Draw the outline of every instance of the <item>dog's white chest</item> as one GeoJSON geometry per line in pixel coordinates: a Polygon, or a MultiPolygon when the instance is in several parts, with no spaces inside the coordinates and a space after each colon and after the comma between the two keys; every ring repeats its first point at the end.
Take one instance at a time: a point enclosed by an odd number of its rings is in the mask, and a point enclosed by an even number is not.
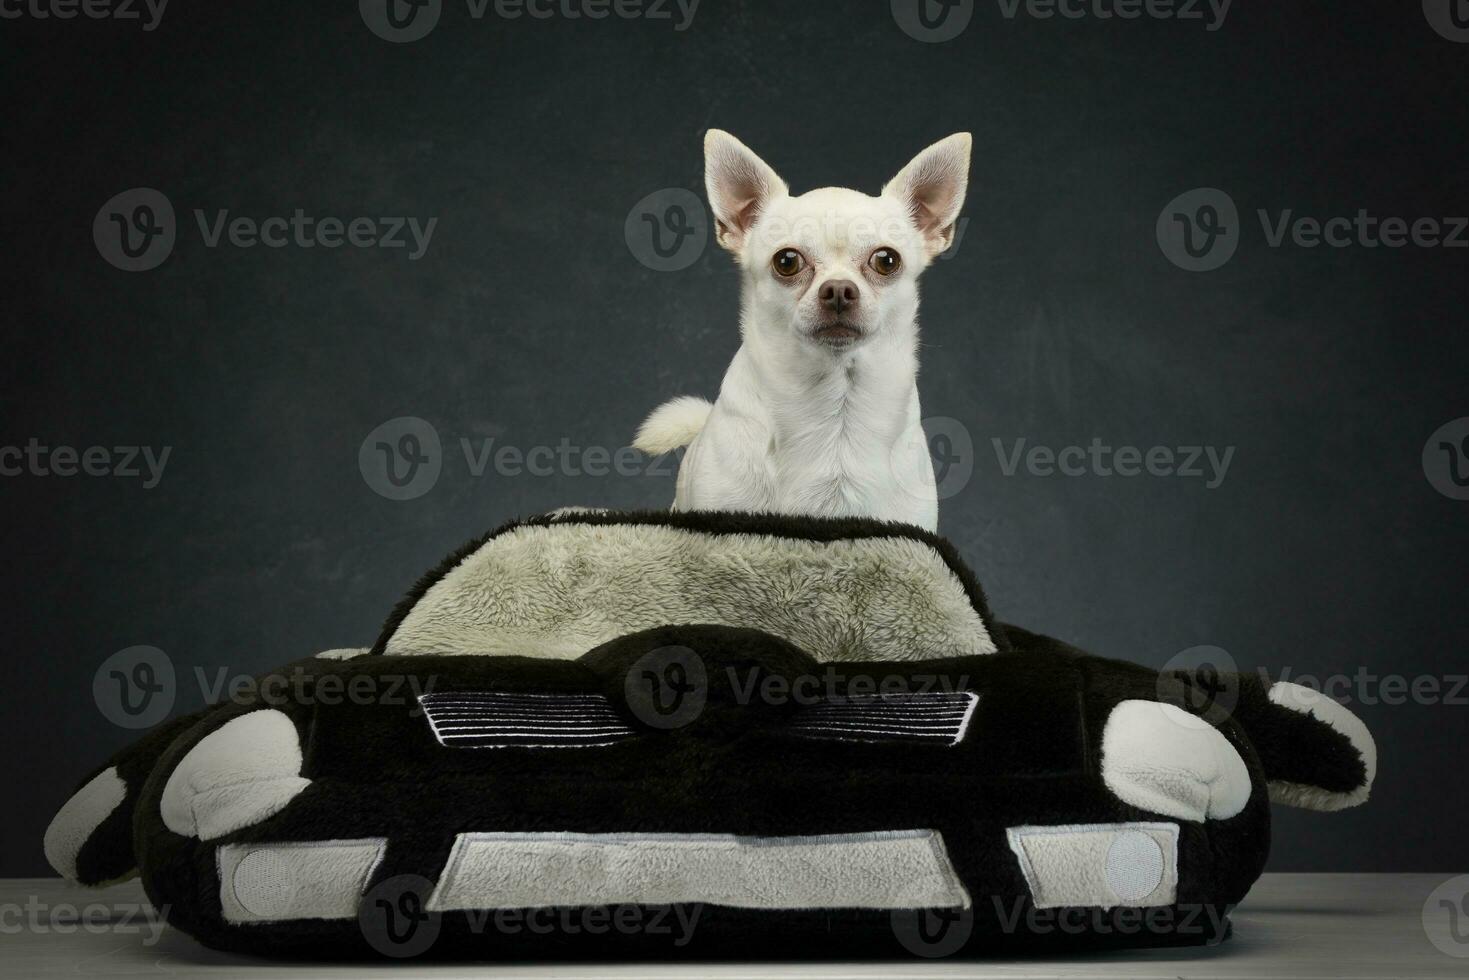
{"type": "Polygon", "coordinates": [[[933,469],[921,428],[916,386],[854,385],[842,378],[786,397],[768,384],[759,387],[747,375],[745,363],[736,357],[708,423],[689,448],[680,471],[675,508],[687,510],[732,509],[829,516],[864,516],[905,522],[936,530],[937,506],[933,469]]]}

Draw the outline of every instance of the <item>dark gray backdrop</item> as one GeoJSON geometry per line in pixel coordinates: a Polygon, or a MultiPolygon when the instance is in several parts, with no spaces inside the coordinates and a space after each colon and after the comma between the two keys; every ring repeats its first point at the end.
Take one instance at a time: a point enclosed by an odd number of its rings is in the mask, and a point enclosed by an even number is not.
{"type": "Polygon", "coordinates": [[[874,191],[923,144],[957,130],[973,131],[975,156],[962,242],[925,280],[922,401],[949,436],[974,444],[940,522],[980,574],[1000,615],[1110,654],[1159,665],[1195,645],[1220,646],[1244,669],[1266,664],[1320,677],[1340,672],[1382,747],[1382,773],[1369,806],[1332,817],[1280,811],[1272,869],[1444,870],[1465,866],[1463,752],[1469,708],[1449,697],[1465,670],[1464,567],[1469,507],[1421,455],[1434,430],[1467,415],[1464,248],[1269,245],[1255,212],[1448,219],[1469,212],[1464,163],[1469,46],[1437,34],[1417,4],[1237,3],[1217,31],[1201,21],[1039,18],[981,1],[956,39],[930,44],[905,34],[885,2],[703,3],[686,31],[659,19],[474,19],[454,0],[424,39],[392,44],[371,33],[354,3],[176,4],[151,32],[134,22],[21,18],[0,24],[5,53],[2,446],[171,446],[162,481],[22,471],[3,478],[7,781],[23,788],[2,816],[3,875],[45,874],[40,833],[78,777],[136,734],[110,722],[93,694],[94,673],[112,653],[142,643],[163,650],[178,673],[176,711],[203,702],[195,671],[250,674],[324,647],[368,644],[394,599],[445,552],[504,519],[569,503],[663,507],[673,496],[671,474],[472,473],[460,445],[622,447],[649,408],[677,392],[712,395],[736,346],[736,274],[712,243],[682,272],[654,272],[630,250],[623,228],[636,202],[665,188],[701,188],[701,131],[714,125],[741,135],[799,190],[833,182],[874,191]],[[436,216],[429,249],[206,247],[192,211],[266,217],[436,216]],[[1223,484],[1180,476],[1006,475],[991,440],[1059,448],[1097,438],[1110,445],[1236,447],[1223,484]],[[93,219],[112,196],[139,186],[161,190],[178,213],[175,248],[152,272],[120,272],[93,244],[93,219]],[[1172,198],[1197,187],[1219,188],[1238,206],[1235,255],[1213,272],[1185,272],[1160,250],[1154,225],[1172,198]],[[423,419],[441,439],[441,473],[429,492],[401,502],[380,495],[359,468],[359,448],[372,429],[400,415],[423,419]],[[1389,705],[1397,689],[1356,671],[1441,682],[1440,694],[1389,705]]]}

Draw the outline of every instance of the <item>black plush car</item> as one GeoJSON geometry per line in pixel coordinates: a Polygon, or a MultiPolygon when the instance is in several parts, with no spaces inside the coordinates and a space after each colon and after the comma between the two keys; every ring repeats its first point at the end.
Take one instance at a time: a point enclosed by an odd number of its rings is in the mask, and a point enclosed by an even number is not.
{"type": "Polygon", "coordinates": [[[257,952],[466,956],[729,955],[977,954],[1026,946],[1212,943],[1227,934],[1226,910],[1245,896],[1267,857],[1270,797],[1328,810],[1364,799],[1375,767],[1370,737],[1352,715],[1311,691],[1250,676],[1217,677],[1212,696],[1199,698],[1198,679],[1100,658],[992,619],[976,581],[943,541],[899,525],[718,515],[581,515],[510,525],[462,550],[415,587],[369,653],[290,664],[238,699],[156,730],[95,774],[55,819],[46,844],[57,870],[92,884],[140,869],[150,896],[174,924],[213,946],[257,952]]]}

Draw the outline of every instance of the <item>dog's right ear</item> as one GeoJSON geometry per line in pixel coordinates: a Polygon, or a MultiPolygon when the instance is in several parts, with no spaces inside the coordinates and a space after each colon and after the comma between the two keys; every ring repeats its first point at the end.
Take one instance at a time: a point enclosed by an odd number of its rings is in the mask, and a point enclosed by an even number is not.
{"type": "Polygon", "coordinates": [[[724,130],[712,129],[707,132],[704,142],[706,171],[705,176],[706,190],[716,224],[716,237],[721,246],[736,254],[742,249],[747,233],[769,201],[788,193],[788,187],[775,172],[749,148],[724,130]]]}

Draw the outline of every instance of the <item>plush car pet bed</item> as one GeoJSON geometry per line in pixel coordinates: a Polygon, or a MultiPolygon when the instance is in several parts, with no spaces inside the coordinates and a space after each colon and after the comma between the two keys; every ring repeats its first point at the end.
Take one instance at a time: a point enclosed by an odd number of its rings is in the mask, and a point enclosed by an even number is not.
{"type": "Polygon", "coordinates": [[[1357,718],[1316,691],[1256,675],[1196,676],[1101,658],[993,618],[978,582],[945,541],[911,527],[877,522],[714,514],[575,513],[512,523],[470,544],[423,578],[393,612],[371,650],[335,651],[282,668],[236,699],[161,725],[94,772],[57,814],[44,839],[49,860],[64,877],[95,886],[137,874],[169,922],[214,948],[293,956],[813,956],[986,954],[1016,949],[1214,943],[1228,934],[1228,910],[1245,896],[1268,855],[1270,801],[1330,811],[1365,801],[1376,769],[1373,740],[1357,718]]]}

